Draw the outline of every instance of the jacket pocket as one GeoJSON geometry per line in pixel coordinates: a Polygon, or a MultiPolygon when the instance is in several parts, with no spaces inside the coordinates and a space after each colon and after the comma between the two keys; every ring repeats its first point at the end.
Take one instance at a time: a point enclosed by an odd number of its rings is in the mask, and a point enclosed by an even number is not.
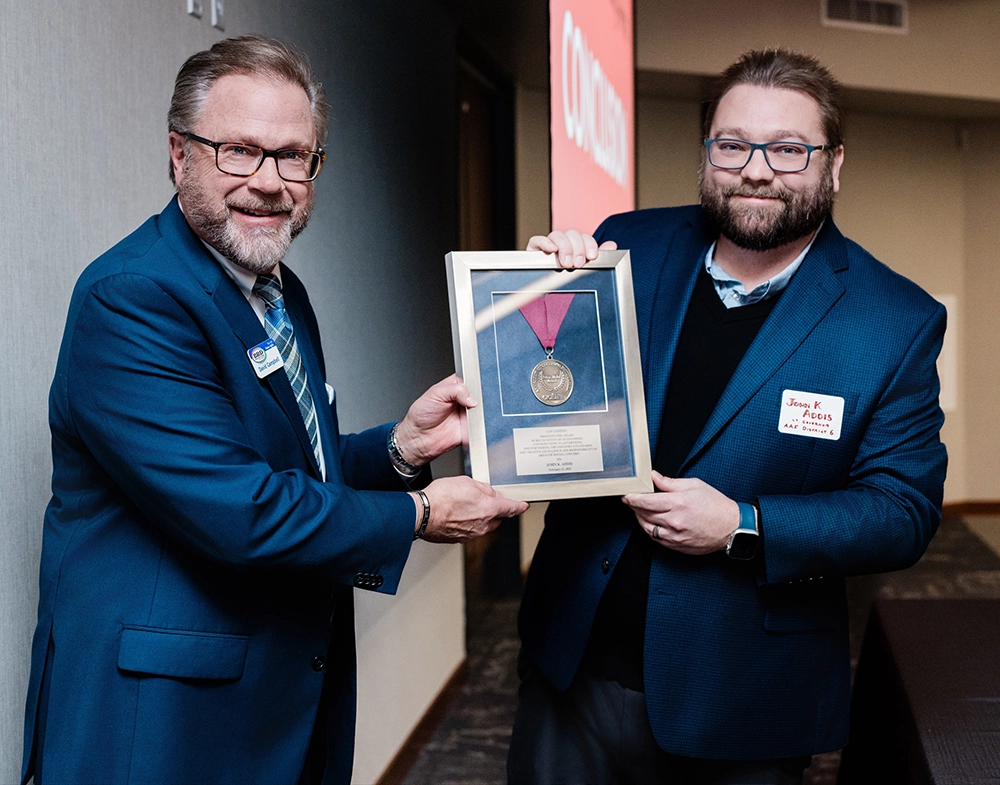
{"type": "Polygon", "coordinates": [[[121,670],[159,676],[194,679],[238,680],[243,674],[249,643],[249,636],[157,628],[125,627],[122,631],[117,664],[121,670]]]}

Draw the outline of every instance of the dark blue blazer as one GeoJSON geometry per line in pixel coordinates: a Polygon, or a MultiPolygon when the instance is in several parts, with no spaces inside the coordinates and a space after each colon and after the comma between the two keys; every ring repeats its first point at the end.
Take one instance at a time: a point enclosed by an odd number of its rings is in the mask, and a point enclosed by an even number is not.
{"type": "MultiPolygon", "coordinates": [[[[840,233],[830,219],[741,362],[678,475],[702,479],[736,501],[759,503],[762,521],[762,545],[753,562],[736,562],[719,553],[696,557],[656,548],[650,576],[644,655],[644,681],[650,719],[658,744],[669,753],[706,758],[745,759],[799,756],[840,748],[847,742],[849,691],[848,628],[844,576],[905,568],[921,557],[939,522],[947,454],[937,435],[943,422],[935,364],[945,329],[945,309],[911,282],[888,269],[840,233]],[[785,389],[843,397],[845,405],[842,435],[835,441],[778,432],[780,402],[785,389]]],[[[553,503],[529,574],[520,619],[523,653],[559,690],[565,690],[578,670],[599,600],[636,520],[616,498],[553,503]]],[[[639,211],[609,218],[596,235],[630,249],[651,445],[671,436],[660,429],[672,363],[685,313],[711,237],[699,206],[639,211]]]]}
{"type": "Polygon", "coordinates": [[[246,352],[268,336],[244,296],[189,228],[175,201],[88,267],[76,284],[50,396],[54,492],[45,516],[40,575],[40,599],[27,702],[22,780],[35,770],[43,783],[294,783],[302,770],[324,683],[329,697],[328,748],[333,762],[327,782],[349,783],[353,754],[355,675],[352,584],[394,593],[412,542],[414,508],[388,458],[386,427],[342,436],[324,384],[326,376],[315,316],[300,281],[283,266],[284,295],[318,411],[327,475],[323,483],[288,379],[281,370],[258,380],[246,352]]]}

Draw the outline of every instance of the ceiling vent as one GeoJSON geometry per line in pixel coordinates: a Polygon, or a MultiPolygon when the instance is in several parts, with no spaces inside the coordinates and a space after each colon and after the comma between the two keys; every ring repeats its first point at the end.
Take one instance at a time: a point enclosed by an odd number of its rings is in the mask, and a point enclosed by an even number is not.
{"type": "Polygon", "coordinates": [[[906,33],[908,29],[908,8],[906,0],[821,0],[821,16],[823,25],[883,32],[906,33]]]}

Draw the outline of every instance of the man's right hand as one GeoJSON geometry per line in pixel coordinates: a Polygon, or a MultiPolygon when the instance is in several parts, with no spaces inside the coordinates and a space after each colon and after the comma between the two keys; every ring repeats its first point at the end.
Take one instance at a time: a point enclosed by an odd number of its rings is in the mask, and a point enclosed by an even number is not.
{"type": "MultiPolygon", "coordinates": [[[[528,503],[505,498],[488,484],[463,476],[441,478],[430,483],[424,490],[430,505],[430,519],[421,539],[440,543],[465,541],[484,535],[498,526],[502,519],[519,515],[527,510],[528,503]]],[[[422,505],[417,498],[418,524],[422,513],[422,505]]]]}
{"type": "Polygon", "coordinates": [[[586,262],[596,259],[599,250],[616,250],[617,244],[613,241],[606,241],[599,246],[593,236],[573,230],[564,231],[554,231],[546,236],[531,236],[526,251],[540,251],[550,254],[556,254],[559,265],[564,268],[576,268],[583,267],[586,262]]]}

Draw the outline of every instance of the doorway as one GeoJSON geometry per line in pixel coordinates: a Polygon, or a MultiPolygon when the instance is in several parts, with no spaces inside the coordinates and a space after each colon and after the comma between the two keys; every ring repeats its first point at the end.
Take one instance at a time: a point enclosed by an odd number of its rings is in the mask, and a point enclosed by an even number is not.
{"type": "MultiPolygon", "coordinates": [[[[459,58],[457,82],[459,163],[459,249],[464,250],[512,250],[515,242],[514,153],[513,89],[509,82],[495,74],[474,56],[464,55],[459,58]]],[[[520,596],[521,587],[519,519],[508,519],[488,535],[465,544],[465,581],[467,629],[474,626],[497,599],[520,596]]]]}

